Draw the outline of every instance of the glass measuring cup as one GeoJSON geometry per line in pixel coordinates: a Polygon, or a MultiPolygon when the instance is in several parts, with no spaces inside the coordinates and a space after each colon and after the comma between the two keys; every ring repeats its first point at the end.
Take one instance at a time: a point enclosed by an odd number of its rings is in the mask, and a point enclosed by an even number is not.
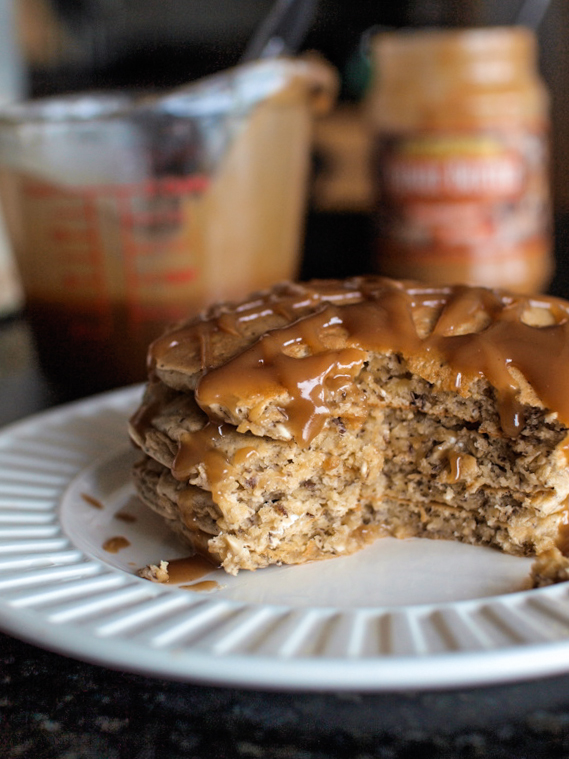
{"type": "Polygon", "coordinates": [[[0,194],[25,291],[26,307],[43,367],[50,378],[83,393],[143,380],[147,344],[170,323],[198,311],[211,301],[232,299],[297,274],[313,113],[330,105],[335,91],[335,76],[328,64],[304,59],[272,59],[245,65],[202,80],[159,98],[137,98],[122,94],[62,96],[17,104],[0,109],[0,194]]]}

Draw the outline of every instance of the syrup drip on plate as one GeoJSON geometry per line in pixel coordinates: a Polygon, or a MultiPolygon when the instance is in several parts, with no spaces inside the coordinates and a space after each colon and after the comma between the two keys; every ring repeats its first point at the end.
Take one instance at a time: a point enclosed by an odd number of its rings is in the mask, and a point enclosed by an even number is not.
{"type": "Polygon", "coordinates": [[[104,542],[102,547],[106,552],[111,553],[117,553],[121,550],[126,548],[130,546],[131,544],[129,540],[123,536],[116,536],[108,539],[104,542]]]}
{"type": "Polygon", "coordinates": [[[191,556],[173,560],[168,562],[168,576],[169,574],[168,584],[172,584],[189,583],[201,579],[217,568],[206,558],[199,555],[191,556]]]}
{"type": "Polygon", "coordinates": [[[81,498],[89,505],[95,508],[101,510],[105,508],[102,502],[94,497],[86,493],[81,493],[81,498]]]}

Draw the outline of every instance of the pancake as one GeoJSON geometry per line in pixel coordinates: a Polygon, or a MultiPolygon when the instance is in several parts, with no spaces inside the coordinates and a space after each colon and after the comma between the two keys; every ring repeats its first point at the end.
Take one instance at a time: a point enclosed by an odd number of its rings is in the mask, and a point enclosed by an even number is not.
{"type": "Polygon", "coordinates": [[[162,515],[194,551],[207,554],[230,573],[282,563],[297,563],[353,553],[383,535],[432,537],[492,546],[512,554],[551,556],[536,584],[562,579],[563,546],[569,488],[569,398],[563,381],[569,364],[569,304],[559,299],[463,286],[437,287],[376,277],[280,284],[236,304],[218,304],[162,335],[149,348],[149,380],[143,403],[130,422],[130,436],[144,454],[133,475],[143,502],[162,515]]]}

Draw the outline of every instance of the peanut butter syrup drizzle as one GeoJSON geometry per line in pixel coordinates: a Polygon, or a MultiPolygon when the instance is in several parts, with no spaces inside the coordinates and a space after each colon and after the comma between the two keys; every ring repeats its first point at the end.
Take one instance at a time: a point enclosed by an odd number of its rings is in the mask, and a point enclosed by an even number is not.
{"type": "Polygon", "coordinates": [[[548,409],[557,413],[562,422],[569,425],[569,393],[565,390],[569,366],[568,304],[556,299],[510,295],[481,288],[454,287],[436,288],[378,278],[355,278],[344,283],[314,283],[304,288],[294,285],[271,293],[232,310],[230,318],[225,315],[185,327],[152,347],[152,361],[168,360],[169,343],[195,342],[197,334],[207,342],[216,331],[234,331],[241,335],[244,325],[268,314],[298,315],[296,322],[271,330],[221,366],[212,368],[202,347],[202,373],[195,395],[203,409],[219,404],[235,411],[242,404],[253,407],[267,397],[283,398],[284,425],[300,444],[308,445],[332,413],[326,400],[331,388],[345,390],[360,372],[369,351],[383,351],[448,364],[454,374],[454,386],[459,390],[465,382],[485,377],[496,389],[503,431],[513,437],[525,426],[518,397],[519,385],[509,369],[518,369],[548,409]],[[547,326],[531,326],[522,321],[523,314],[531,307],[548,311],[554,323],[547,326]],[[417,326],[433,308],[439,312],[433,329],[421,338],[417,326]],[[482,315],[480,322],[472,329],[467,326],[482,315]],[[303,350],[301,357],[293,356],[295,347],[303,350]]]}
{"type": "Polygon", "coordinates": [[[450,483],[458,483],[461,477],[464,454],[454,451],[449,451],[447,455],[450,469],[450,483]]]}
{"type": "Polygon", "coordinates": [[[181,481],[187,480],[191,475],[195,474],[199,464],[203,465],[211,489],[213,501],[218,503],[218,488],[225,479],[231,467],[231,463],[221,451],[217,450],[216,444],[220,441],[224,434],[225,425],[219,425],[209,422],[203,429],[190,433],[185,434],[180,441],[177,454],[172,465],[172,473],[175,478],[181,481]]]}
{"type": "MultiPolygon", "coordinates": [[[[200,316],[175,328],[157,339],[151,344],[148,354],[148,367],[151,378],[157,363],[164,359],[172,360],[173,354],[179,353],[182,366],[187,358],[188,352],[192,353],[194,346],[198,344],[202,370],[212,367],[212,354],[211,343],[215,334],[224,333],[236,336],[243,335],[248,324],[265,317],[277,316],[286,322],[295,319],[304,312],[312,313],[322,302],[339,302],[360,301],[364,297],[360,289],[361,277],[346,281],[343,287],[339,287],[336,281],[314,281],[314,289],[292,283],[284,283],[264,292],[241,304],[222,304],[211,309],[200,316]]],[[[379,281],[385,278],[375,278],[379,281]]]]}
{"type": "Polygon", "coordinates": [[[560,521],[559,519],[555,545],[564,557],[569,557],[569,497],[567,497],[562,504],[563,508],[560,513],[560,521]]]}

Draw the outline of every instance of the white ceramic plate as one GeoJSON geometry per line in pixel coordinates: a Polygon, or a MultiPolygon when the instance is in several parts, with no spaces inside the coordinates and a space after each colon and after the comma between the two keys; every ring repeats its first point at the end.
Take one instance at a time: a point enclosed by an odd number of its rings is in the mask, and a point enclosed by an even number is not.
{"type": "Polygon", "coordinates": [[[114,668],[197,682],[278,689],[397,690],[490,684],[569,671],[569,583],[533,591],[520,591],[532,562],[490,550],[443,541],[384,539],[354,556],[297,567],[276,567],[231,577],[216,569],[203,579],[216,587],[211,591],[151,583],[136,576],[136,569],[146,564],[184,556],[184,550],[156,516],[140,506],[130,481],[130,467],[137,455],[128,442],[125,421],[137,404],[142,390],[136,386],[45,412],[0,432],[0,628],[47,648],[114,668]],[[109,538],[120,538],[126,546],[114,554],[102,547],[109,538]],[[119,518],[126,510],[132,521],[119,518]]]}

